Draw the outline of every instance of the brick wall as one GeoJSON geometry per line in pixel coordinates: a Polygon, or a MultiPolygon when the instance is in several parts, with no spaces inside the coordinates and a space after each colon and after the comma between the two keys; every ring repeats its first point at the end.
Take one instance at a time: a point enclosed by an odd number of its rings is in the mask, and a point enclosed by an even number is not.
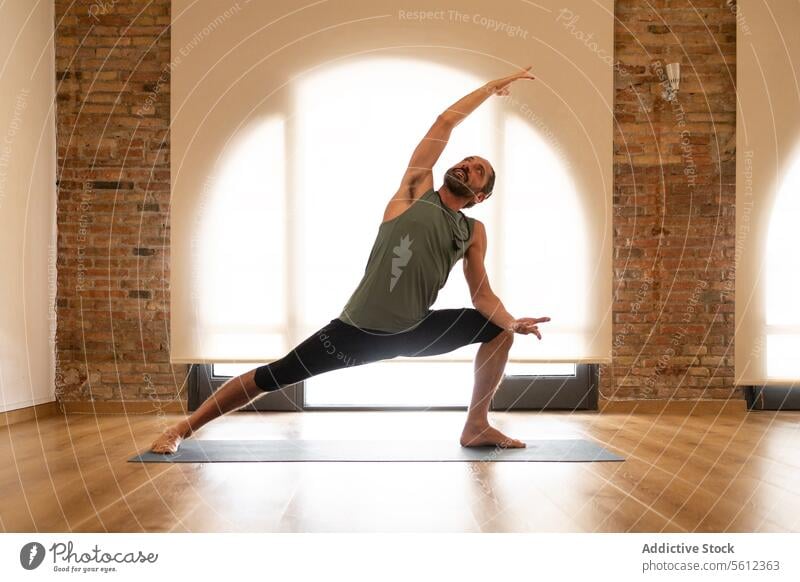
{"type": "Polygon", "coordinates": [[[170,197],[169,147],[169,78],[164,74],[170,59],[170,1],[100,0],[56,0],[57,145],[58,149],[58,261],[56,394],[60,400],[140,400],[185,397],[186,366],[170,366],[168,358],[169,201],[170,197]]]}
{"type": "Polygon", "coordinates": [[[736,26],[735,3],[722,0],[617,0],[615,7],[615,48],[617,64],[615,75],[613,364],[601,368],[601,394],[606,399],[675,398],[730,398],[733,394],[733,349],[734,319],[733,286],[735,215],[735,88],[736,26]],[[666,62],[681,62],[682,78],[677,100],[669,103],[661,95],[666,62]]]}
{"type": "MultiPolygon", "coordinates": [[[[617,0],[615,36],[616,59],[614,227],[614,363],[601,369],[601,393],[603,398],[728,398],[733,392],[733,283],[735,171],[735,14],[725,0],[617,0]],[[660,97],[658,65],[681,61],[683,77],[679,99],[674,105],[660,97]]],[[[136,400],[185,398],[186,367],[168,364],[169,197],[169,0],[138,2],[134,0],[56,1],[57,126],[59,194],[57,393],[60,400],[136,400]]]]}

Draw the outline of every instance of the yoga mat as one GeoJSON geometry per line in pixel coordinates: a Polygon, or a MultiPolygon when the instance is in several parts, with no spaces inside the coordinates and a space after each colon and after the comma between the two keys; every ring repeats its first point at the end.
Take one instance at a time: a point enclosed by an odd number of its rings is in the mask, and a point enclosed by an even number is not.
{"type": "Polygon", "coordinates": [[[526,440],[527,448],[519,449],[505,449],[497,447],[466,448],[459,445],[457,441],[415,440],[393,441],[338,440],[206,440],[190,439],[182,442],[177,453],[170,455],[144,452],[131,458],[127,462],[183,462],[190,463],[213,462],[462,462],[484,461],[505,462],[568,462],[625,461],[621,457],[588,440],[578,439],[546,440],[526,440]]]}

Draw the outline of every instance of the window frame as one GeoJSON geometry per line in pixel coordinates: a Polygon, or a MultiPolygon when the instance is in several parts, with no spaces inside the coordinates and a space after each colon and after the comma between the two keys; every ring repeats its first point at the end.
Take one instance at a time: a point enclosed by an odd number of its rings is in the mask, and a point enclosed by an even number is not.
{"type": "MultiPolygon", "coordinates": [[[[549,411],[598,411],[599,377],[599,364],[576,363],[576,374],[571,376],[526,375],[505,376],[492,400],[490,410],[499,411],[532,410],[549,411]]],[[[317,411],[422,411],[467,410],[467,404],[460,406],[421,406],[417,407],[353,406],[305,406],[305,382],[300,382],[274,392],[267,393],[239,410],[244,411],[279,411],[294,412],[317,411]]],[[[213,374],[213,364],[191,364],[188,387],[188,410],[195,411],[199,405],[228,380],[230,376],[217,376],[213,374]]]]}
{"type": "Polygon", "coordinates": [[[787,383],[784,385],[753,385],[743,386],[743,392],[748,411],[780,411],[784,410],[795,411],[800,410],[800,389],[793,383],[787,383]]]}

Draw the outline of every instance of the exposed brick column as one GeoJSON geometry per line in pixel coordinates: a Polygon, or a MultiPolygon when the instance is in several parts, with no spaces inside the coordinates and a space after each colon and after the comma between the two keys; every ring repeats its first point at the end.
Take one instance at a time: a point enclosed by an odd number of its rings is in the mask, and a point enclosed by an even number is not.
{"type": "Polygon", "coordinates": [[[58,196],[57,395],[60,400],[136,400],[185,398],[186,366],[171,366],[168,359],[169,291],[169,203],[170,199],[169,122],[170,1],[100,0],[56,0],[56,38],[58,196]]]}
{"type": "Polygon", "coordinates": [[[736,28],[735,3],[722,0],[656,0],[648,3],[620,0],[615,5],[615,51],[619,66],[615,72],[614,203],[614,247],[613,364],[602,367],[601,394],[607,399],[726,398],[733,396],[733,338],[734,330],[733,277],[735,241],[735,140],[736,106],[735,90],[736,28]],[[666,63],[681,62],[682,77],[678,99],[671,103],[662,97],[666,63]]]}

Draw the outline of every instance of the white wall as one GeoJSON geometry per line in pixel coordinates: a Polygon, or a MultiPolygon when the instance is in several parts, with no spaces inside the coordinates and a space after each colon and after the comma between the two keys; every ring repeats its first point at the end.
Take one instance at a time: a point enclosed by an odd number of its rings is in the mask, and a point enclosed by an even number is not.
{"type": "Polygon", "coordinates": [[[21,408],[55,400],[54,387],[55,278],[56,178],[54,107],[55,78],[53,37],[54,23],[53,3],[47,1],[7,0],[0,4],[0,412],[21,408]]]}

